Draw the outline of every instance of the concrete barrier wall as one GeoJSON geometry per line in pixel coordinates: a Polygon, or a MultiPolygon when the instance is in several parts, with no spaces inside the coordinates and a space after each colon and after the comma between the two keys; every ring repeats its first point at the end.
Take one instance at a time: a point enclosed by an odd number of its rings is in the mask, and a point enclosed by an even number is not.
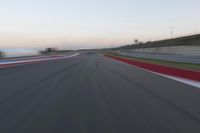
{"type": "Polygon", "coordinates": [[[128,51],[133,52],[148,53],[154,53],[169,54],[178,54],[183,55],[196,56],[200,56],[200,46],[170,46],[168,47],[160,47],[148,48],[132,49],[128,51]]]}

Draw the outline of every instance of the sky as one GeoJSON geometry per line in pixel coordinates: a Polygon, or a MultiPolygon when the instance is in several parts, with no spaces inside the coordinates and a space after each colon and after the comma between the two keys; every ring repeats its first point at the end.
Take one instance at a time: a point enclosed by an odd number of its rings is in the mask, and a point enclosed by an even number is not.
{"type": "Polygon", "coordinates": [[[0,48],[35,48],[56,47],[60,49],[72,49],[95,48],[113,47],[133,43],[136,38],[143,42],[187,35],[200,33],[200,0],[121,0],[0,0],[0,48]],[[169,33],[173,30],[173,35],[169,33]]]}

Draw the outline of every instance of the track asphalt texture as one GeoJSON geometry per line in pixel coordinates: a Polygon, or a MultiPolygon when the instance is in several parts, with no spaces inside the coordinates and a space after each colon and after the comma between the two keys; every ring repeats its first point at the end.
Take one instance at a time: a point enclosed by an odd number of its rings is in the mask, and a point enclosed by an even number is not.
{"type": "Polygon", "coordinates": [[[136,67],[122,63],[95,53],[83,53],[80,55],[72,58],[43,62],[36,64],[32,64],[0,69],[0,133],[200,133],[200,89],[192,87],[170,79],[141,70],[136,67]]]}

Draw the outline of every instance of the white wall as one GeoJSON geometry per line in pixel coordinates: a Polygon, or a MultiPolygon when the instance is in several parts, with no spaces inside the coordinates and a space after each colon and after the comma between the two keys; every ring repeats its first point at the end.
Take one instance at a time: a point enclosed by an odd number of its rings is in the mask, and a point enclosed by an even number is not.
{"type": "Polygon", "coordinates": [[[158,53],[173,54],[189,55],[194,56],[200,56],[200,46],[171,46],[169,47],[163,47],[149,48],[133,49],[130,51],[135,52],[150,53],[158,53]]]}

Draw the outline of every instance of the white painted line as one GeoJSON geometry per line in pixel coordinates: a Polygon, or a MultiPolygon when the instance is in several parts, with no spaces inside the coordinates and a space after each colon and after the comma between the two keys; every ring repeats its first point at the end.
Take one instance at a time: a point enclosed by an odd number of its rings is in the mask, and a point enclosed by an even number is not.
{"type": "Polygon", "coordinates": [[[181,82],[195,87],[200,88],[200,82],[187,79],[179,77],[172,76],[168,75],[164,75],[164,74],[157,73],[158,75],[168,78],[181,82]]]}
{"type": "Polygon", "coordinates": [[[39,61],[56,60],[54,59],[63,59],[67,58],[74,57],[80,54],[81,53],[77,53],[72,55],[67,56],[53,57],[44,58],[38,59],[30,59],[19,61],[21,60],[17,61],[4,62],[0,62],[0,65],[10,65],[20,63],[34,62],[39,61]]]}
{"type": "MultiPolygon", "coordinates": [[[[133,65],[127,63],[117,60],[113,59],[114,60],[127,65],[127,64],[132,67],[134,66],[135,67],[141,70],[149,72],[163,77],[175,80],[182,83],[195,87],[200,88],[200,82],[192,80],[179,77],[169,75],[163,74],[156,72],[146,69],[133,65]]],[[[109,58],[111,59],[113,58],[109,58]]]]}

